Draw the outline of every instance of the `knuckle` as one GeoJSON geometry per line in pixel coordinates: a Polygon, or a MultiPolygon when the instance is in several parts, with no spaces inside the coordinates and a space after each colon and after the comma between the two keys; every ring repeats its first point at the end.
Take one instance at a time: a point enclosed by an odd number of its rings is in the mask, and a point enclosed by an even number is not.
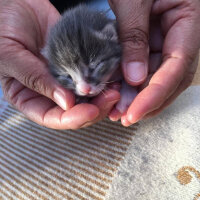
{"type": "Polygon", "coordinates": [[[128,33],[123,33],[121,37],[121,42],[125,45],[127,45],[137,50],[138,49],[142,49],[148,46],[148,35],[143,31],[139,29],[135,28],[131,29],[128,29],[130,30],[126,32],[128,33]]]}
{"type": "Polygon", "coordinates": [[[18,93],[17,91],[13,91],[12,88],[14,84],[15,86],[15,79],[6,77],[4,77],[1,79],[3,94],[4,94],[4,98],[11,104],[14,106],[17,102],[17,93],[18,93]]]}
{"type": "Polygon", "coordinates": [[[24,85],[36,92],[45,94],[47,90],[47,88],[45,84],[44,85],[45,76],[44,74],[33,72],[34,73],[29,73],[24,75],[24,79],[23,81],[24,85]]]}

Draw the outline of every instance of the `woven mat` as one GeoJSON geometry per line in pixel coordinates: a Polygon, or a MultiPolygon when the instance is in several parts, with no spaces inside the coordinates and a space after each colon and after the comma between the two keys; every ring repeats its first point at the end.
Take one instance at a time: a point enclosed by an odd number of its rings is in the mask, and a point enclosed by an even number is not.
{"type": "Polygon", "coordinates": [[[103,200],[105,196],[113,177],[131,142],[137,125],[127,129],[121,127],[119,123],[115,123],[105,120],[91,127],[75,131],[57,131],[48,129],[40,126],[28,120],[20,113],[11,107],[9,105],[0,116],[0,199],[60,199],[103,200]]]}

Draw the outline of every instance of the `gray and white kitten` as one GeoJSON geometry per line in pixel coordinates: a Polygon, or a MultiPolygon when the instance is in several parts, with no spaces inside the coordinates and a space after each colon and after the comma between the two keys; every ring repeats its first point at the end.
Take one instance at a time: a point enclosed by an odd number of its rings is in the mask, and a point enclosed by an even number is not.
{"type": "MultiPolygon", "coordinates": [[[[55,26],[50,31],[46,45],[42,52],[48,61],[50,71],[60,84],[69,89],[73,90],[76,95],[90,97],[98,95],[103,90],[117,68],[118,68],[121,57],[121,47],[119,43],[116,25],[115,21],[108,18],[105,13],[98,11],[90,10],[86,5],[80,5],[72,9],[67,10],[55,26]]],[[[120,112],[124,112],[126,108],[133,98],[128,103],[125,96],[124,100],[121,98],[119,109],[120,112]]],[[[122,93],[126,95],[126,85],[123,90],[122,93]]]]}

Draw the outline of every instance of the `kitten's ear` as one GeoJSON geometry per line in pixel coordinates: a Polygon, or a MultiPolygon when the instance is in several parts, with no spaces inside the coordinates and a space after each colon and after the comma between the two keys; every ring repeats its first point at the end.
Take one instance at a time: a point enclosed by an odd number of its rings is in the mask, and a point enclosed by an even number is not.
{"type": "Polygon", "coordinates": [[[102,30],[95,33],[100,39],[107,39],[111,40],[115,42],[118,42],[118,36],[117,32],[116,23],[112,22],[114,23],[110,23],[106,24],[106,25],[102,30]]]}
{"type": "Polygon", "coordinates": [[[103,28],[102,33],[109,37],[111,40],[116,41],[118,40],[118,36],[116,28],[116,23],[110,23],[108,24],[103,28]]]}

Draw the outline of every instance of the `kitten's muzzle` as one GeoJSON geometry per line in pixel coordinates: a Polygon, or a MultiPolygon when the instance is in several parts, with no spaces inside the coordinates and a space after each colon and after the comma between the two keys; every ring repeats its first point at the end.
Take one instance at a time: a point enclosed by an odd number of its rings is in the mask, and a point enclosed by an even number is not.
{"type": "Polygon", "coordinates": [[[103,90],[103,86],[95,86],[92,84],[90,84],[86,82],[82,82],[78,84],[77,83],[76,89],[75,91],[77,95],[81,96],[85,96],[92,97],[97,95],[103,90]]]}
{"type": "Polygon", "coordinates": [[[91,90],[91,86],[88,84],[84,84],[80,85],[77,85],[77,87],[78,91],[84,95],[89,95],[89,94],[91,90]]]}

